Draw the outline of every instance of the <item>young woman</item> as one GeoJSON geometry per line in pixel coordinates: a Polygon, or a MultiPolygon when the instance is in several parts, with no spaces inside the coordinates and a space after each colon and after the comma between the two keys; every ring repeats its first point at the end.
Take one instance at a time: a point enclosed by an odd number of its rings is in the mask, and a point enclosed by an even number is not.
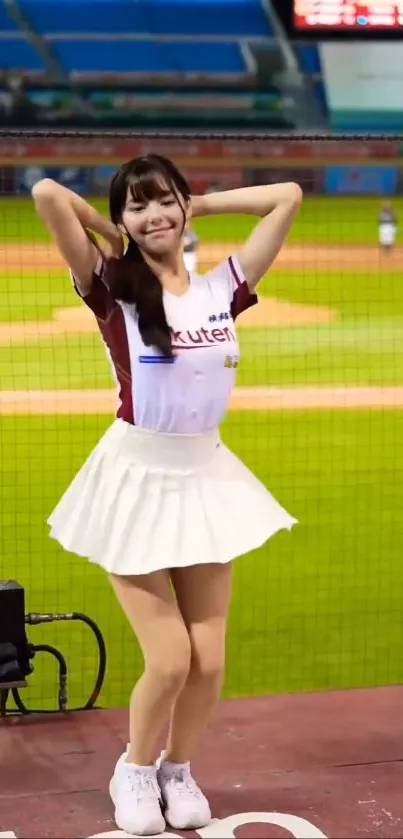
{"type": "Polygon", "coordinates": [[[110,184],[110,222],[79,197],[48,178],[35,184],[32,193],[38,211],[70,269],[75,289],[95,315],[113,367],[119,390],[118,416],[73,481],[49,519],[51,534],[63,547],[103,567],[140,643],[146,667],[132,694],[130,706],[130,742],[117,763],[110,786],[118,828],[143,836],[162,832],[166,823],[177,829],[198,829],[211,819],[209,803],[190,774],[190,758],[219,698],[224,669],[227,616],[230,599],[232,559],[257,547],[282,528],[290,529],[295,521],[220,440],[219,425],[226,413],[240,356],[234,323],[236,316],[258,301],[254,291],[281,248],[302,200],[301,188],[293,183],[239,189],[199,197],[191,195],[185,179],[168,159],[152,155],[132,160],[120,168],[110,184]],[[239,251],[204,276],[186,272],[183,260],[184,230],[192,217],[224,213],[249,213],[262,218],[239,251]],[[168,720],[169,731],[165,754],[157,761],[157,743],[168,720]]]}

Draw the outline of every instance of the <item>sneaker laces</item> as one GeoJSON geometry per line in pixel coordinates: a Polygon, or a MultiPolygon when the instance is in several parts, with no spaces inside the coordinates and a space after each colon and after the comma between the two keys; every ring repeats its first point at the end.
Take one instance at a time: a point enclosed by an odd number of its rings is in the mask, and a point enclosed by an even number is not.
{"type": "Polygon", "coordinates": [[[135,769],[133,772],[129,772],[127,777],[129,786],[131,792],[136,793],[138,800],[143,800],[149,798],[160,798],[160,789],[157,780],[153,775],[149,775],[135,769]]]}
{"type": "Polygon", "coordinates": [[[176,791],[179,795],[192,795],[193,797],[200,798],[202,794],[197,784],[191,775],[189,770],[181,768],[174,771],[166,780],[166,786],[173,785],[176,791]]]}

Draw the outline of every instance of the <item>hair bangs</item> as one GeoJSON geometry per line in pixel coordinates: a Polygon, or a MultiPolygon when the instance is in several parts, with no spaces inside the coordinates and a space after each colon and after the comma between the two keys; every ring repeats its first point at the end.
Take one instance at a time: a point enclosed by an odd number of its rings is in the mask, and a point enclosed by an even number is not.
{"type": "Polygon", "coordinates": [[[141,204],[146,204],[151,201],[156,200],[160,200],[172,194],[177,197],[177,191],[170,177],[164,173],[151,169],[138,174],[131,174],[128,180],[128,189],[134,202],[141,204]]]}
{"type": "Polygon", "coordinates": [[[190,189],[186,180],[170,159],[154,154],[134,158],[121,166],[111,181],[109,193],[109,204],[111,220],[116,224],[120,223],[127,202],[128,192],[135,203],[146,204],[153,200],[159,200],[172,194],[181,205],[181,198],[187,204],[190,199],[190,189]]]}

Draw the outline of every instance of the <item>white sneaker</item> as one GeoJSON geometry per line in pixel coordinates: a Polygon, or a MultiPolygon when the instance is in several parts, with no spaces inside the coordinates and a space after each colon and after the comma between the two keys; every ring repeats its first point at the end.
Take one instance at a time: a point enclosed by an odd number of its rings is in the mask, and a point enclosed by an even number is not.
{"type": "Polygon", "coordinates": [[[161,809],[161,798],[155,766],[139,766],[126,762],[127,751],[118,760],[109,787],[110,795],[115,808],[115,820],[117,827],[126,832],[141,836],[150,836],[163,833],[166,825],[161,809]]]}
{"type": "Polygon", "coordinates": [[[209,824],[211,820],[211,812],[209,803],[191,775],[189,763],[175,764],[160,759],[157,764],[157,777],[161,793],[164,814],[167,824],[173,828],[183,830],[196,830],[209,824]]]}

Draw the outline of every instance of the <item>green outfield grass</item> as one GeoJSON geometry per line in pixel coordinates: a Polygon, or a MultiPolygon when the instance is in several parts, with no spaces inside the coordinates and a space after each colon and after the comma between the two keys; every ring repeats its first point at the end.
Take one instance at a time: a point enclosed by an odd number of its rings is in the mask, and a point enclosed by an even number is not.
{"type": "MultiPolygon", "coordinates": [[[[237,561],[235,587],[228,642],[229,659],[226,695],[378,684],[400,681],[403,677],[402,651],[403,621],[401,606],[403,533],[401,528],[403,452],[403,413],[320,413],[265,416],[253,413],[232,414],[224,425],[223,437],[301,522],[292,532],[279,534],[262,549],[237,561]]],[[[80,559],[63,552],[47,535],[46,516],[108,422],[106,417],[2,417],[0,441],[2,470],[1,492],[3,560],[8,576],[15,576],[27,589],[27,610],[83,610],[97,620],[105,636],[109,654],[108,677],[103,697],[103,703],[125,703],[141,664],[139,652],[101,571],[80,559]]],[[[76,625],[54,626],[30,629],[30,640],[57,643],[67,655],[71,670],[71,702],[82,702],[94,673],[94,645],[90,634],[76,625]]],[[[28,695],[32,704],[52,700],[51,686],[43,677],[54,678],[53,666],[39,661],[28,695]]]]}
{"type": "MultiPolygon", "coordinates": [[[[351,323],[328,326],[305,327],[291,330],[240,329],[242,356],[237,382],[241,386],[316,385],[403,385],[403,321],[396,318],[375,321],[369,325],[351,323]]],[[[0,366],[1,386],[4,390],[106,388],[114,386],[109,362],[98,334],[69,337],[46,338],[36,342],[30,342],[0,347],[0,366]]]]}
{"type": "MultiPolygon", "coordinates": [[[[223,428],[224,438],[301,522],[291,534],[279,534],[259,551],[238,561],[228,643],[229,658],[226,695],[392,683],[402,680],[401,648],[403,642],[402,589],[403,412],[309,412],[279,414],[231,413],[223,428]]],[[[103,704],[125,704],[141,664],[139,652],[101,572],[84,561],[65,553],[47,535],[46,517],[108,423],[110,417],[50,417],[0,416],[0,577],[15,577],[26,586],[27,610],[83,610],[98,621],[107,641],[109,660],[103,704]]],[[[289,301],[335,308],[339,314],[332,324],[285,329],[239,328],[242,354],[238,383],[244,386],[306,384],[403,384],[403,279],[401,271],[355,272],[333,264],[318,270],[302,263],[292,273],[276,267],[263,281],[260,293],[289,301]]],[[[77,388],[109,387],[113,382],[102,344],[97,334],[28,341],[0,347],[0,380],[2,389],[77,388]]],[[[295,242],[357,245],[376,242],[377,199],[324,199],[307,199],[290,239],[295,242]]],[[[55,309],[79,304],[64,272],[36,272],[22,278],[16,270],[0,276],[0,325],[11,321],[50,320],[55,309]]],[[[29,630],[30,640],[55,643],[66,653],[71,669],[71,702],[81,704],[94,676],[94,644],[85,627],[56,625],[29,630]]],[[[30,200],[0,200],[0,243],[43,241],[48,237],[34,215],[30,200]]],[[[196,225],[204,241],[241,241],[250,229],[251,219],[200,219],[196,225]]],[[[50,704],[56,696],[54,665],[39,659],[27,696],[33,704],[50,704]]],[[[403,200],[393,202],[402,217],[403,200]]]]}
{"type": "Polygon", "coordinates": [[[49,271],[40,274],[40,269],[30,275],[22,276],[16,271],[7,270],[2,273],[0,270],[0,323],[50,320],[55,309],[80,305],[77,296],[73,291],[66,271],[49,271]]]}
{"type": "MultiPolygon", "coordinates": [[[[290,235],[290,241],[327,244],[375,244],[377,240],[377,220],[379,212],[380,202],[379,198],[311,197],[307,196],[304,200],[303,207],[290,235]]],[[[32,201],[28,198],[8,198],[0,198],[0,242],[37,241],[46,241],[48,236],[40,220],[36,217],[32,201]]],[[[248,235],[254,224],[253,218],[246,216],[224,216],[195,219],[195,226],[204,241],[241,241],[248,235]]],[[[403,218],[403,198],[397,197],[392,200],[398,216],[403,218]]],[[[108,213],[108,202],[103,199],[95,199],[91,202],[104,213],[108,213]]]]}

